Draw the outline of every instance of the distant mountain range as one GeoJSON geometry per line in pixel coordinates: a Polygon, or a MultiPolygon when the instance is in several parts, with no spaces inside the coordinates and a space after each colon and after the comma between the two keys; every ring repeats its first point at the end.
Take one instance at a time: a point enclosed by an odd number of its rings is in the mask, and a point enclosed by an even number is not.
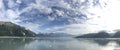
{"type": "Polygon", "coordinates": [[[32,37],[37,35],[33,32],[29,30],[25,29],[25,28],[10,22],[6,22],[0,21],[0,36],[27,36],[32,37]]]}
{"type": "Polygon", "coordinates": [[[73,37],[75,36],[70,34],[64,33],[40,33],[36,35],[38,36],[36,37],[73,37]]]}
{"type": "Polygon", "coordinates": [[[69,37],[82,38],[120,38],[120,31],[118,31],[115,33],[113,34],[115,35],[110,35],[110,34],[104,31],[103,31],[96,33],[90,33],[78,36],[74,37],[76,36],[65,33],[41,33],[37,34],[27,29],[25,29],[25,28],[15,24],[11,22],[6,22],[0,21],[0,36],[18,36],[22,37],[20,36],[25,37],[69,37]]]}
{"type": "Polygon", "coordinates": [[[104,31],[100,31],[102,32],[94,33],[90,33],[79,36],[75,37],[76,38],[120,38],[120,31],[118,31],[115,33],[113,34],[115,35],[110,35],[110,34],[104,31]]]}
{"type": "Polygon", "coordinates": [[[6,22],[0,21],[0,36],[16,36],[29,37],[72,37],[74,36],[69,34],[63,33],[41,33],[37,34],[27,29],[25,29],[25,28],[15,24],[11,22],[6,22]]]}

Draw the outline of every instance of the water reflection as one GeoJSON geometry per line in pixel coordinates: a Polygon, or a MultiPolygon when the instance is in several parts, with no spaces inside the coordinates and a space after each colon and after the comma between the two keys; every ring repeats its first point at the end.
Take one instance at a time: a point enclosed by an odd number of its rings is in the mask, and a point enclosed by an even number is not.
{"type": "MultiPolygon", "coordinates": [[[[99,48],[97,49],[100,50],[98,49],[102,50],[120,50],[120,39],[83,39],[89,41],[91,43],[98,44],[97,46],[95,45],[95,49],[98,45],[99,48]]],[[[80,39],[77,40],[82,41],[80,39]]],[[[92,45],[94,44],[90,44],[92,45]]]]}
{"type": "Polygon", "coordinates": [[[0,38],[0,50],[120,50],[120,39],[76,39],[72,38],[68,39],[64,38],[49,38],[51,39],[47,38],[41,38],[37,39],[33,38],[0,38]]]}
{"type": "Polygon", "coordinates": [[[28,39],[24,38],[0,38],[0,50],[18,50],[18,49],[26,44],[29,44],[30,42],[34,40],[35,39],[27,38],[28,39]]]}

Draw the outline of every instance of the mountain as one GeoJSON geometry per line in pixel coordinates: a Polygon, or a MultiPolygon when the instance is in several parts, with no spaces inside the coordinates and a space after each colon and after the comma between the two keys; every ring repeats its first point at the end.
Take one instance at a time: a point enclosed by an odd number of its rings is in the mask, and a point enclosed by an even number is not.
{"type": "Polygon", "coordinates": [[[110,38],[111,37],[107,32],[103,31],[96,33],[91,33],[79,36],[75,37],[78,38],[110,38]]]}
{"type": "Polygon", "coordinates": [[[27,37],[35,36],[35,33],[29,30],[25,29],[25,28],[10,22],[6,22],[0,21],[0,36],[29,36],[27,37]]]}
{"type": "Polygon", "coordinates": [[[118,31],[111,37],[114,38],[120,38],[120,31],[118,31]]]}
{"type": "Polygon", "coordinates": [[[68,33],[40,33],[36,35],[39,37],[73,37],[75,35],[66,34],[68,33]]]}

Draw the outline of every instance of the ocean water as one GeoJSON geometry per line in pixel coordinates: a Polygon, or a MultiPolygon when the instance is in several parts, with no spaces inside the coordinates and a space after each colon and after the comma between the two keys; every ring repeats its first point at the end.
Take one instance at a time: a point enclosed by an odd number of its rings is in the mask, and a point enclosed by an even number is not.
{"type": "Polygon", "coordinates": [[[0,50],[120,50],[120,39],[101,39],[103,38],[99,39],[92,39],[78,38],[80,39],[72,38],[0,38],[0,50]]]}

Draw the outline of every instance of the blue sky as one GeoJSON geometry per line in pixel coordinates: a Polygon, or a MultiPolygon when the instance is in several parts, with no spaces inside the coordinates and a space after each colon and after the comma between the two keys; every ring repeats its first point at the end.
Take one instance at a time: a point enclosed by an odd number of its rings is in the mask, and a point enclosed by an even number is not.
{"type": "Polygon", "coordinates": [[[117,14],[120,7],[119,6],[120,2],[116,0],[0,0],[0,21],[9,21],[15,23],[33,31],[37,33],[40,32],[49,32],[47,33],[53,32],[57,32],[73,34],[82,34],[92,32],[97,32],[103,30],[112,31],[110,30],[118,29],[120,28],[118,23],[119,17],[118,19],[119,14],[117,14]],[[111,14],[113,15],[108,15],[111,14]],[[113,17],[114,16],[116,17],[113,17]]]}

